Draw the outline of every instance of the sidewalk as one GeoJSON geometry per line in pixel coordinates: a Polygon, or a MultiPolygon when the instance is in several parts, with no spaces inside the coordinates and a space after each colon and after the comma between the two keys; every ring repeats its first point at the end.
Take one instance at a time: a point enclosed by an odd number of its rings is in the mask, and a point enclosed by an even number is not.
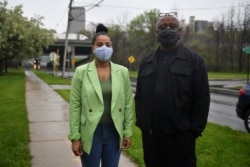
{"type": "MultiPolygon", "coordinates": [[[[69,130],[69,126],[68,119],[69,121],[68,109],[69,107],[67,102],[58,94],[53,90],[56,89],[46,84],[31,71],[25,71],[26,79],[26,104],[28,112],[28,116],[30,133],[30,151],[33,158],[31,162],[33,167],[81,167],[81,165],[79,157],[74,156],[71,150],[71,142],[67,138],[69,130]]],[[[123,153],[121,156],[119,167],[136,167],[136,165],[127,158],[123,153]]]]}

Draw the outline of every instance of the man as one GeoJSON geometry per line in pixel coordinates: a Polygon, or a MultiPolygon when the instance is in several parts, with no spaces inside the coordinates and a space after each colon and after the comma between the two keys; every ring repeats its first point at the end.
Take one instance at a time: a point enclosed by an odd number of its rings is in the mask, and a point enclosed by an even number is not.
{"type": "Polygon", "coordinates": [[[196,167],[195,142],[196,138],[200,136],[206,125],[209,110],[210,96],[208,78],[206,68],[203,59],[191,51],[180,43],[181,29],[178,21],[175,17],[168,13],[159,18],[156,29],[158,37],[159,48],[146,56],[144,58],[141,63],[137,80],[137,87],[135,97],[137,125],[141,130],[144,154],[144,161],[147,167],[196,167]]]}

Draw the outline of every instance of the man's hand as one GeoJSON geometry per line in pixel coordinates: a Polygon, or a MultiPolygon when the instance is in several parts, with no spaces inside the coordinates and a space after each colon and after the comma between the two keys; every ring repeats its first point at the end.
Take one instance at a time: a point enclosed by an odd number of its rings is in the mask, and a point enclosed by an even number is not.
{"type": "Polygon", "coordinates": [[[124,149],[128,149],[131,145],[132,141],[130,138],[123,138],[122,148],[124,149]]]}
{"type": "Polygon", "coordinates": [[[78,139],[77,141],[72,141],[72,150],[75,156],[79,156],[83,155],[83,152],[81,143],[78,139]]]}

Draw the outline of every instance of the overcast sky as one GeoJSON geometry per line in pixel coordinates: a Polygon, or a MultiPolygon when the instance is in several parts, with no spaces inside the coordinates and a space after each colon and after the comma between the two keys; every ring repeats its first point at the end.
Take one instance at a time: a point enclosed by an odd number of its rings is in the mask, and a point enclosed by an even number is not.
{"type": "MultiPolygon", "coordinates": [[[[250,0],[103,0],[99,7],[92,8],[94,3],[95,4],[102,0],[73,0],[73,6],[84,6],[87,11],[86,14],[86,26],[91,22],[98,23],[110,24],[119,22],[118,20],[124,24],[139,15],[143,13],[152,9],[158,9],[162,12],[169,12],[173,11],[177,9],[179,18],[185,19],[187,24],[190,16],[195,16],[195,20],[206,20],[211,21],[222,16],[222,14],[229,10],[233,6],[238,7],[236,6],[250,4],[250,0]]],[[[55,29],[59,33],[66,31],[68,12],[68,7],[70,0],[8,0],[8,9],[17,5],[23,5],[24,16],[29,18],[38,15],[44,17],[42,22],[45,24],[45,28],[51,29],[55,29]]]]}

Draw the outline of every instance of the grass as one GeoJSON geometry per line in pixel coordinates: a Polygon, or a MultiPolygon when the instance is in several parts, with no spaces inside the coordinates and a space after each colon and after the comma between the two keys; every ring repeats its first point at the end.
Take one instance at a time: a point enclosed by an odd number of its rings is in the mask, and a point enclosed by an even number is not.
{"type": "Polygon", "coordinates": [[[31,157],[29,151],[29,134],[27,114],[25,99],[25,78],[23,70],[9,70],[9,72],[3,76],[0,76],[0,89],[1,87],[0,96],[0,137],[0,167],[29,167],[30,165],[31,157]]]}
{"type": "MultiPolygon", "coordinates": [[[[213,72],[209,72],[208,75],[209,79],[247,79],[247,74],[245,73],[221,73],[213,72]]],[[[136,71],[130,71],[130,76],[133,78],[137,78],[138,72],[136,71]]]]}
{"type": "MultiPolygon", "coordinates": [[[[29,137],[27,115],[25,103],[25,79],[23,71],[10,70],[8,74],[0,77],[0,85],[1,89],[0,94],[0,139],[0,167],[29,167],[31,158],[29,152],[28,144],[29,142],[29,137]]],[[[197,139],[197,160],[198,158],[197,167],[246,167],[250,166],[249,156],[250,154],[250,135],[247,133],[234,130],[228,127],[217,125],[212,123],[208,123],[202,137],[197,139]]],[[[136,127],[134,127],[134,134],[132,139],[133,143],[130,149],[123,151],[141,167],[145,166],[143,162],[143,154],[140,130],[136,127]]],[[[48,84],[70,84],[70,80],[59,77],[40,71],[33,71],[48,84]]],[[[56,90],[65,100],[69,101],[69,90],[56,90]]],[[[225,74],[221,73],[220,75],[212,74],[215,78],[221,79],[221,75],[225,78],[232,78],[232,74],[225,74]]],[[[137,73],[133,71],[133,75],[137,76],[137,73]]]]}
{"type": "Polygon", "coordinates": [[[250,147],[250,135],[246,133],[238,131],[233,130],[229,127],[225,127],[210,123],[209,122],[201,138],[198,138],[197,143],[198,166],[215,167],[245,167],[250,166],[249,156],[250,154],[249,145],[250,147]]]}
{"type": "Polygon", "coordinates": [[[247,74],[243,73],[219,73],[212,72],[208,73],[209,80],[210,79],[247,79],[247,74]]]}
{"type": "Polygon", "coordinates": [[[41,78],[45,82],[50,85],[69,85],[71,84],[71,80],[69,79],[62,78],[62,77],[49,74],[43,71],[35,70],[32,71],[41,78]]]}

